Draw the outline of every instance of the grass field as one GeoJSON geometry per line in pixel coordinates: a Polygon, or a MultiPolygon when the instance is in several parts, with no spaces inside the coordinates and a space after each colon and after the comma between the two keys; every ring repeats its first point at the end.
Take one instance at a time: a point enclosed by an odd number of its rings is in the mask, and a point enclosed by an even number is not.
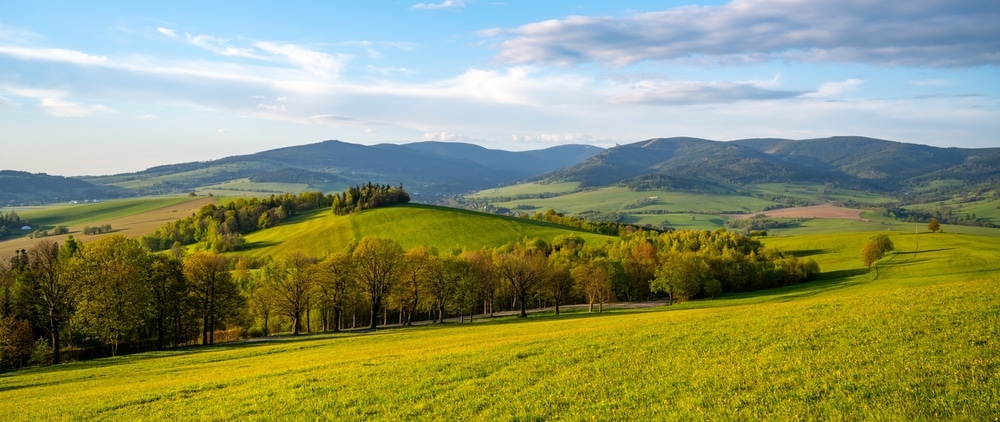
{"type": "MultiPolygon", "coordinates": [[[[114,233],[137,237],[151,232],[165,223],[189,216],[203,205],[214,202],[215,198],[180,196],[170,196],[115,200],[97,203],[72,205],[64,204],[17,211],[24,218],[28,218],[34,227],[50,228],[56,224],[70,228],[70,234],[85,242],[98,238],[100,236],[83,236],[81,232],[85,226],[111,224],[114,233]]],[[[41,240],[28,238],[23,237],[9,237],[0,242],[0,260],[12,254],[14,250],[29,248],[41,240]]],[[[47,237],[43,240],[63,243],[66,235],[47,237]]]]}
{"type": "Polygon", "coordinates": [[[859,270],[858,248],[873,232],[828,236],[790,236],[766,240],[769,244],[818,260],[825,278],[803,285],[649,310],[614,311],[599,315],[585,313],[386,330],[373,333],[326,334],[129,356],[32,369],[0,375],[0,420],[167,420],[171,419],[252,420],[386,420],[655,420],[866,419],[889,420],[994,420],[1000,411],[1000,263],[995,258],[1000,239],[954,234],[891,234],[898,251],[881,262],[879,277],[859,270]]]}
{"type": "Polygon", "coordinates": [[[498,188],[485,189],[469,196],[475,198],[515,197],[521,195],[554,194],[561,194],[576,191],[579,187],[579,182],[565,182],[561,183],[526,183],[498,188]]]}
{"type": "Polygon", "coordinates": [[[438,248],[443,253],[455,248],[478,249],[484,247],[492,248],[527,237],[537,237],[547,242],[560,235],[575,233],[594,244],[599,244],[609,238],[604,236],[543,222],[499,216],[457,209],[415,204],[407,204],[366,211],[350,216],[335,216],[328,210],[320,210],[298,216],[274,228],[246,235],[249,248],[245,253],[252,256],[280,256],[297,250],[313,256],[320,256],[332,251],[341,251],[355,240],[367,236],[387,237],[397,239],[406,250],[421,245],[438,248]]]}
{"type": "Polygon", "coordinates": [[[694,212],[702,213],[743,212],[756,212],[776,203],[752,197],[737,195],[723,195],[668,191],[633,191],[623,187],[607,187],[594,190],[586,190],[544,199],[525,199],[503,202],[497,202],[492,205],[515,209],[519,206],[530,205],[541,211],[551,208],[561,212],[575,214],[585,211],[617,211],[624,210],[626,206],[636,205],[640,200],[656,197],[654,204],[631,208],[636,211],[664,210],[669,212],[678,213],[694,212]]]}

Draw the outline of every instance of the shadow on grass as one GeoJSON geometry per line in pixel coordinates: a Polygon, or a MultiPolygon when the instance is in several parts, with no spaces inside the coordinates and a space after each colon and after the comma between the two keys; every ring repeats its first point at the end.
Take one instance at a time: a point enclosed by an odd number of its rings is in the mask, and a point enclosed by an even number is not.
{"type": "Polygon", "coordinates": [[[279,244],[281,242],[273,241],[257,241],[248,243],[243,246],[242,250],[246,251],[251,250],[270,247],[274,246],[279,244]]]}
{"type": "MultiPolygon", "coordinates": [[[[370,330],[359,329],[347,331],[306,333],[295,336],[287,334],[208,345],[192,345],[158,351],[150,351],[105,358],[68,362],[57,365],[27,368],[8,372],[0,373],[0,383],[6,378],[17,376],[25,376],[29,378],[42,374],[56,373],[68,371],[99,369],[110,367],[115,367],[166,358],[182,356],[196,356],[202,354],[221,351],[242,350],[251,350],[262,347],[313,342],[322,340],[343,339],[372,334],[370,330]]],[[[49,385],[54,384],[49,382],[35,382],[5,386],[0,384],[0,392],[49,385]]],[[[105,375],[91,375],[87,378],[101,377],[105,375]]]]}
{"type": "Polygon", "coordinates": [[[798,250],[789,252],[791,255],[799,258],[811,256],[832,253],[836,251],[829,249],[808,249],[806,250],[798,250]]]}
{"type": "Polygon", "coordinates": [[[906,252],[892,252],[896,255],[917,255],[925,253],[938,252],[952,250],[956,248],[941,248],[939,249],[933,249],[916,251],[906,252]]]}

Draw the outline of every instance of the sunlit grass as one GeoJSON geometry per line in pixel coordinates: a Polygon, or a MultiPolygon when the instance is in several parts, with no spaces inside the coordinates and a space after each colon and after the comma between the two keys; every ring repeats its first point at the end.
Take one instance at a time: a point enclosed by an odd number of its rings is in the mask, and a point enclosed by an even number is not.
{"type": "Polygon", "coordinates": [[[120,420],[220,419],[429,420],[592,420],[759,420],[763,419],[994,420],[1000,409],[1000,263],[995,259],[1000,239],[952,234],[890,234],[897,251],[879,263],[879,277],[862,269],[856,252],[872,233],[768,238],[768,245],[818,260],[825,274],[818,281],[793,287],[647,310],[550,315],[353,334],[325,335],[136,355],[33,369],[0,375],[0,420],[116,419],[120,420]]]}
{"type": "Polygon", "coordinates": [[[342,250],[355,240],[367,236],[395,238],[406,249],[424,245],[437,248],[442,252],[459,249],[475,250],[484,247],[492,248],[527,237],[532,238],[536,237],[548,242],[557,236],[575,233],[591,244],[600,245],[610,237],[543,222],[486,214],[458,209],[416,204],[408,204],[364,211],[350,216],[335,216],[328,210],[321,210],[298,216],[278,226],[245,236],[250,248],[246,253],[253,256],[279,256],[297,250],[315,256],[342,250]]]}

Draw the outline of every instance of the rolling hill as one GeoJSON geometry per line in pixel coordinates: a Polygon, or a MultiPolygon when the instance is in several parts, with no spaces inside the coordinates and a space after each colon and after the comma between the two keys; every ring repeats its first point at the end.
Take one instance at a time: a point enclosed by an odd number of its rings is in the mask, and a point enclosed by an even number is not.
{"type": "Polygon", "coordinates": [[[50,175],[43,173],[32,173],[8,170],[0,170],[0,206],[12,206],[35,205],[62,201],[104,199],[128,195],[128,192],[121,188],[110,186],[101,186],[77,179],[50,175]]]}
{"type": "Polygon", "coordinates": [[[328,191],[340,190],[347,186],[373,181],[378,183],[403,184],[415,199],[427,202],[446,196],[514,182],[571,165],[600,152],[600,148],[583,145],[565,145],[537,151],[513,152],[489,149],[470,144],[434,142],[424,142],[400,145],[386,144],[367,146],[331,140],[318,143],[283,148],[209,161],[158,166],[136,173],[84,178],[89,182],[128,189],[144,194],[175,193],[245,179],[251,181],[274,183],[306,183],[310,188],[328,191]]]}
{"type": "Polygon", "coordinates": [[[771,139],[748,139],[724,142],[693,138],[658,138],[611,148],[576,165],[541,176],[534,180],[560,182],[579,182],[583,188],[619,185],[642,188],[665,188],[706,191],[723,189],[736,190],[743,186],[761,183],[827,183],[845,187],[891,193],[934,181],[952,179],[964,183],[996,183],[1000,178],[1000,148],[976,149],[942,148],[861,137],[832,137],[805,140],[771,139]]]}
{"type": "Polygon", "coordinates": [[[492,248],[525,238],[538,238],[547,242],[558,236],[576,234],[588,242],[596,245],[613,238],[544,222],[502,216],[459,209],[419,204],[402,204],[389,207],[373,209],[346,216],[335,216],[327,209],[319,210],[299,216],[272,228],[248,234],[246,238],[248,249],[244,253],[251,256],[280,256],[297,250],[311,256],[322,256],[329,252],[343,250],[352,242],[367,236],[395,238],[406,249],[423,245],[436,248],[443,253],[455,249],[467,249],[492,248]]]}

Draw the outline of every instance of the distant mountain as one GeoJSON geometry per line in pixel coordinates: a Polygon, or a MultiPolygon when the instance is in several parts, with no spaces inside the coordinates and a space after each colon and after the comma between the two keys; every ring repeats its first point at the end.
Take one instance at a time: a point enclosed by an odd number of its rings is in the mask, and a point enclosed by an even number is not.
{"type": "Polygon", "coordinates": [[[488,149],[475,145],[459,143],[427,142],[400,145],[386,144],[367,146],[331,140],[318,143],[288,147],[210,161],[159,166],[135,173],[85,178],[92,183],[128,187],[141,193],[157,193],[178,192],[243,179],[259,182],[308,183],[314,187],[341,186],[371,182],[386,184],[403,184],[415,199],[429,201],[442,197],[507,184],[574,164],[603,150],[596,147],[584,145],[566,145],[535,151],[513,152],[488,149]]]}
{"type": "Polygon", "coordinates": [[[1000,180],[1000,148],[977,149],[942,148],[861,137],[833,137],[818,139],[797,140],[779,139],[749,139],[725,142],[693,138],[659,138],[611,148],[576,165],[544,175],[539,180],[578,181],[586,188],[618,184],[641,188],[664,188],[702,190],[735,189],[743,185],[768,182],[821,182],[884,191],[894,191],[909,185],[935,180],[949,179],[972,183],[1000,180]]]}
{"type": "Polygon", "coordinates": [[[121,196],[127,194],[123,189],[112,187],[100,186],[76,179],[42,173],[35,174],[26,172],[7,170],[0,170],[0,206],[32,205],[62,201],[103,199],[121,196]]]}

